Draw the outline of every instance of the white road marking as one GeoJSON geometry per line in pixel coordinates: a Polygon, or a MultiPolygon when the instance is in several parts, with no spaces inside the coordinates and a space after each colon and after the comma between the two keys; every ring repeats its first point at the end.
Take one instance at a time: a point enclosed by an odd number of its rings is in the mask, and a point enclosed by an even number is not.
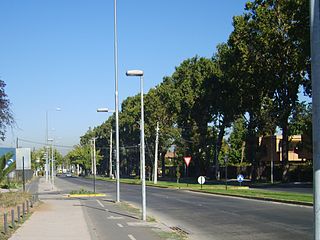
{"type": "Polygon", "coordinates": [[[129,234],[128,237],[132,240],[136,240],[133,235],[129,234]]]}
{"type": "Polygon", "coordinates": [[[104,208],[104,206],[98,199],[96,200],[100,206],[104,208]]]}
{"type": "Polygon", "coordinates": [[[121,228],[123,228],[123,225],[119,223],[116,224],[121,228]]]}
{"type": "Polygon", "coordinates": [[[110,216],[110,217],[107,218],[109,219],[118,220],[119,219],[123,219],[123,217],[110,216]]]}

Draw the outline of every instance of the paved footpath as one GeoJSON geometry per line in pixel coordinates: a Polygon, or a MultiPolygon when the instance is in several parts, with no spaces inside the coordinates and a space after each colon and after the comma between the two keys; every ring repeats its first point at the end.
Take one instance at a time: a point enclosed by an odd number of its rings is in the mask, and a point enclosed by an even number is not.
{"type": "Polygon", "coordinates": [[[26,222],[13,234],[10,240],[36,240],[45,239],[49,240],[58,239],[71,239],[69,240],[78,239],[91,239],[82,209],[81,209],[79,200],[75,199],[69,200],[64,200],[56,193],[58,189],[52,188],[51,184],[46,182],[44,178],[40,178],[38,188],[39,197],[43,204],[41,204],[26,222]]]}
{"type": "Polygon", "coordinates": [[[162,240],[167,238],[161,238],[156,232],[169,231],[162,224],[143,222],[141,220],[132,218],[131,214],[119,209],[117,205],[102,198],[91,198],[87,199],[69,198],[59,192],[61,191],[50,184],[43,177],[39,179],[38,188],[38,193],[41,203],[30,217],[12,236],[9,240],[38,240],[42,239],[51,240],[61,239],[76,240],[105,240],[123,240],[127,239],[134,240],[162,240]]]}

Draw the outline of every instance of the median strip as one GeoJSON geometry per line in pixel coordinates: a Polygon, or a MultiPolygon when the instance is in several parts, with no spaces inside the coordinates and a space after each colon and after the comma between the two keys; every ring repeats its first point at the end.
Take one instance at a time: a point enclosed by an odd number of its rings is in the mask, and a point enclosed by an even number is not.
{"type": "Polygon", "coordinates": [[[104,197],[107,195],[102,193],[97,193],[95,194],[68,194],[67,197],[72,198],[87,197],[104,197]]]}
{"type": "MultiPolygon", "coordinates": [[[[227,196],[238,197],[260,200],[267,201],[279,202],[283,203],[294,204],[308,206],[313,206],[313,195],[305,193],[299,193],[281,192],[266,190],[254,189],[247,186],[243,186],[227,185],[228,189],[226,191],[224,185],[214,184],[211,183],[203,185],[201,190],[198,184],[190,183],[179,183],[163,181],[158,181],[158,184],[153,184],[153,182],[146,182],[147,186],[151,187],[164,188],[169,188],[182,190],[186,190],[198,192],[214,194],[227,196]]],[[[139,179],[121,179],[121,183],[132,184],[141,184],[139,179]]],[[[97,177],[97,179],[107,181],[115,181],[104,177],[97,177]]]]}
{"type": "Polygon", "coordinates": [[[86,190],[82,188],[80,190],[72,191],[66,196],[70,198],[88,197],[104,197],[107,195],[103,193],[98,193],[86,190]]]}

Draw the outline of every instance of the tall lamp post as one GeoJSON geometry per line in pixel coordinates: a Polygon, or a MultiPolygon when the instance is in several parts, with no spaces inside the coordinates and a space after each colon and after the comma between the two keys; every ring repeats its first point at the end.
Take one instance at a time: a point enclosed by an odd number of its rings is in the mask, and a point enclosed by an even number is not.
{"type": "MultiPolygon", "coordinates": [[[[51,173],[49,177],[51,180],[52,187],[54,187],[54,148],[53,150],[54,144],[53,145],[54,141],[54,140],[55,139],[51,138],[46,141],[51,142],[51,173]]],[[[50,167],[50,164],[49,165],[50,167]]]]}
{"type": "Polygon", "coordinates": [[[319,124],[320,112],[320,96],[319,92],[320,88],[320,0],[310,0],[310,4],[311,14],[310,18],[311,46],[311,56],[312,90],[312,104],[313,112],[312,110],[313,134],[313,169],[314,181],[313,179],[314,187],[314,240],[320,240],[320,179],[320,143],[319,134],[320,128],[319,124]]]}
{"type": "Polygon", "coordinates": [[[117,32],[117,2],[118,1],[114,0],[114,57],[115,77],[115,106],[116,126],[116,183],[117,187],[116,202],[120,202],[120,183],[119,178],[120,180],[120,170],[119,163],[120,165],[119,152],[119,106],[118,85],[118,53],[117,32]]]}
{"type": "Polygon", "coordinates": [[[144,130],[144,111],[143,92],[143,78],[144,72],[141,70],[128,70],[126,73],[127,76],[136,76],[140,77],[140,84],[141,104],[141,117],[140,134],[141,146],[140,144],[141,150],[141,155],[140,160],[141,158],[142,184],[142,220],[146,222],[146,192],[145,173],[145,149],[144,130]]]}
{"type": "MultiPolygon", "coordinates": [[[[110,135],[110,146],[109,161],[109,176],[111,179],[112,175],[112,130],[111,128],[110,135]]],[[[97,112],[108,112],[112,113],[116,112],[114,110],[110,110],[107,108],[99,108],[98,107],[97,112]]],[[[117,180],[118,182],[118,177],[117,180]]]]}
{"type": "MultiPolygon", "coordinates": [[[[46,181],[49,181],[50,179],[50,173],[49,156],[48,158],[49,154],[49,150],[48,152],[49,144],[49,137],[48,122],[49,122],[48,118],[49,112],[51,110],[46,110],[46,138],[45,138],[47,153],[46,162],[45,173],[46,181]]],[[[61,108],[55,108],[55,111],[61,111],[61,108]]]]}

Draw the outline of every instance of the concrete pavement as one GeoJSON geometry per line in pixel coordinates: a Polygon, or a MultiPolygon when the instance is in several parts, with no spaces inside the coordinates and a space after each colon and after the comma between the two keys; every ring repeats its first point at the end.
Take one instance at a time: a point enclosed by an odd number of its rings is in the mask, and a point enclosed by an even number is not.
{"type": "Polygon", "coordinates": [[[40,178],[38,187],[39,199],[43,202],[35,212],[31,216],[12,236],[9,240],[35,240],[46,239],[50,240],[57,239],[71,239],[69,240],[78,239],[90,239],[90,235],[81,206],[80,201],[76,199],[63,199],[56,188],[52,188],[51,184],[46,182],[44,178],[40,178]]]}

